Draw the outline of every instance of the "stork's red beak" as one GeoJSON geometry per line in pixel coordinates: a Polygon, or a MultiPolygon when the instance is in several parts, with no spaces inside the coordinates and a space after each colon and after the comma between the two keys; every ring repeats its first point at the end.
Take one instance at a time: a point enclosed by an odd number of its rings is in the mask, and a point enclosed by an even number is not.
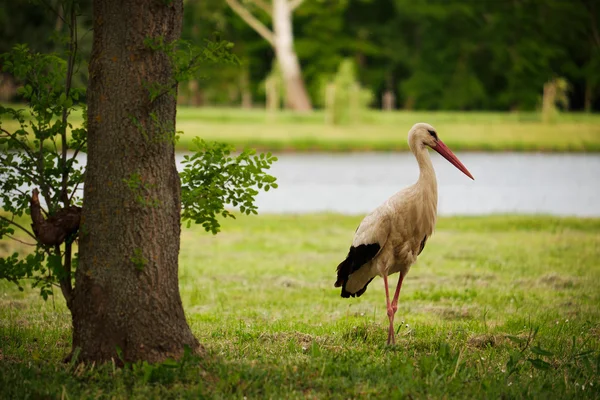
{"type": "Polygon", "coordinates": [[[432,148],[436,151],[463,173],[473,180],[475,180],[471,174],[467,169],[461,162],[454,154],[442,141],[438,139],[436,146],[432,148]]]}

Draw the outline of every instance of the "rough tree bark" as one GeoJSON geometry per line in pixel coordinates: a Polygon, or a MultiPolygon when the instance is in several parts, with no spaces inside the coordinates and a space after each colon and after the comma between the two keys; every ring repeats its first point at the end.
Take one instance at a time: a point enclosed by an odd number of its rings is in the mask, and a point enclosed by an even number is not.
{"type": "Polygon", "coordinates": [[[152,102],[145,84],[156,83],[167,84],[171,75],[170,63],[162,52],[149,50],[144,44],[144,39],[162,36],[168,42],[178,38],[181,32],[183,0],[156,0],[141,2],[134,0],[95,0],[94,5],[94,38],[89,71],[90,79],[88,95],[88,155],[80,236],[80,257],[73,300],[73,350],[80,348],[79,359],[85,361],[117,360],[117,347],[121,348],[124,361],[145,360],[155,362],[182,355],[186,345],[195,350],[201,348],[186,322],[178,287],[178,257],[180,242],[180,183],[174,156],[174,144],[168,137],[175,129],[176,99],[166,94],[152,102]],[[157,117],[158,123],[152,119],[151,114],[157,117]]]}
{"type": "Polygon", "coordinates": [[[302,77],[300,65],[294,47],[293,27],[292,20],[294,9],[301,4],[303,0],[272,0],[272,6],[261,0],[253,0],[256,4],[272,17],[273,31],[270,30],[250,13],[238,0],[226,0],[229,6],[250,26],[266,40],[273,48],[283,76],[286,100],[286,106],[292,110],[304,112],[313,109],[302,77]]]}

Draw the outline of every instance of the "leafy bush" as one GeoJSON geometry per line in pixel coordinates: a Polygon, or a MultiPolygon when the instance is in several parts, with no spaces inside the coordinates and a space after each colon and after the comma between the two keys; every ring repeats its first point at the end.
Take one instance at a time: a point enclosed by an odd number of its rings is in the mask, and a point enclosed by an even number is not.
{"type": "Polygon", "coordinates": [[[328,83],[324,89],[325,93],[325,102],[326,114],[330,123],[336,124],[340,124],[352,122],[359,122],[364,111],[368,109],[369,104],[372,99],[372,94],[369,90],[362,88],[358,80],[355,66],[353,61],[349,59],[345,59],[340,64],[337,72],[332,82],[328,83]]]}
{"type": "MultiPolygon", "coordinates": [[[[0,239],[6,237],[21,241],[13,236],[17,228],[28,236],[32,251],[25,256],[15,253],[0,259],[0,277],[16,284],[22,290],[21,281],[31,278],[33,287],[38,287],[45,300],[55,287],[60,287],[69,307],[71,302],[74,272],[77,262],[77,253],[72,253],[73,242],[79,237],[77,232],[70,232],[65,241],[50,245],[42,243],[35,227],[31,229],[24,222],[32,212],[37,195],[31,196],[30,189],[40,190],[40,200],[36,214],[42,222],[55,221],[64,210],[78,210],[82,202],[79,190],[84,178],[85,168],[78,164],[78,155],[87,151],[86,107],[81,101],[85,97],[85,89],[71,87],[76,53],[69,50],[64,58],[57,54],[42,54],[31,51],[27,45],[15,45],[12,51],[1,56],[2,72],[11,74],[21,86],[19,92],[28,107],[27,111],[0,106],[0,199],[2,206],[0,217],[0,239]],[[74,127],[69,121],[70,114],[78,107],[83,108],[84,122],[81,127],[74,127]],[[10,126],[4,123],[12,119],[10,126]]],[[[203,225],[206,230],[216,234],[220,227],[217,217],[235,217],[224,207],[228,204],[239,207],[242,214],[258,213],[254,201],[258,191],[276,188],[275,178],[264,173],[276,159],[270,154],[256,155],[254,150],[246,150],[236,157],[229,156],[234,148],[224,144],[209,143],[197,138],[192,156],[186,156],[185,168],[181,175],[183,186],[182,194],[183,218],[203,225]]],[[[197,77],[203,64],[224,62],[236,64],[238,59],[230,53],[231,43],[223,41],[207,41],[204,47],[197,47],[183,41],[166,43],[159,38],[152,38],[145,43],[151,50],[164,52],[173,64],[173,77],[164,85],[146,85],[150,102],[164,95],[175,95],[179,82],[197,77]]],[[[175,129],[151,114],[152,121],[174,142],[178,137],[175,129]]],[[[138,175],[125,182],[131,191],[144,192],[138,175]]],[[[151,207],[156,205],[137,194],[144,206],[151,207]]],[[[71,35],[70,49],[76,49],[75,42],[77,35],[71,35]]],[[[143,260],[138,256],[136,265],[143,265],[143,260]]]]}

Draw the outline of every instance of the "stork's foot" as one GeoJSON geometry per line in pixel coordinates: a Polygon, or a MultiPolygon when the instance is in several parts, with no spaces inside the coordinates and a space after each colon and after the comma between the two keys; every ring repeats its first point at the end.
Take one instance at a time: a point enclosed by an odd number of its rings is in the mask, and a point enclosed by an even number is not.
{"type": "Polygon", "coordinates": [[[393,325],[391,325],[388,332],[388,336],[387,345],[395,345],[395,333],[393,327],[393,325]]]}
{"type": "MultiPolygon", "coordinates": [[[[394,316],[396,312],[397,308],[397,294],[395,297],[395,303],[390,302],[388,282],[387,275],[383,273],[383,278],[384,282],[386,297],[387,313],[389,321],[388,337],[387,344],[391,345],[395,344],[394,319],[394,316]]],[[[395,291],[397,292],[400,290],[398,289],[395,291]]]]}
{"type": "Polygon", "coordinates": [[[390,307],[388,310],[389,325],[388,332],[388,336],[387,345],[394,345],[395,343],[394,319],[394,314],[395,314],[394,310],[390,307]]]}
{"type": "Polygon", "coordinates": [[[397,287],[396,288],[394,298],[390,304],[389,297],[389,291],[387,283],[387,277],[384,278],[386,292],[387,308],[387,313],[390,321],[390,325],[388,335],[388,345],[395,344],[394,319],[394,317],[398,309],[398,300],[401,287],[404,278],[404,274],[400,273],[397,287]]]}

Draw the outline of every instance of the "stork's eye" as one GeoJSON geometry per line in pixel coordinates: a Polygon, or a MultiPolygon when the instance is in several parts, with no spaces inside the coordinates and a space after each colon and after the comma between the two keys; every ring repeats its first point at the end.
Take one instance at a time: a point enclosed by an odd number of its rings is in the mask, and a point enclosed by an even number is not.
{"type": "Polygon", "coordinates": [[[429,134],[437,140],[438,138],[436,132],[433,130],[428,130],[429,134]]]}

